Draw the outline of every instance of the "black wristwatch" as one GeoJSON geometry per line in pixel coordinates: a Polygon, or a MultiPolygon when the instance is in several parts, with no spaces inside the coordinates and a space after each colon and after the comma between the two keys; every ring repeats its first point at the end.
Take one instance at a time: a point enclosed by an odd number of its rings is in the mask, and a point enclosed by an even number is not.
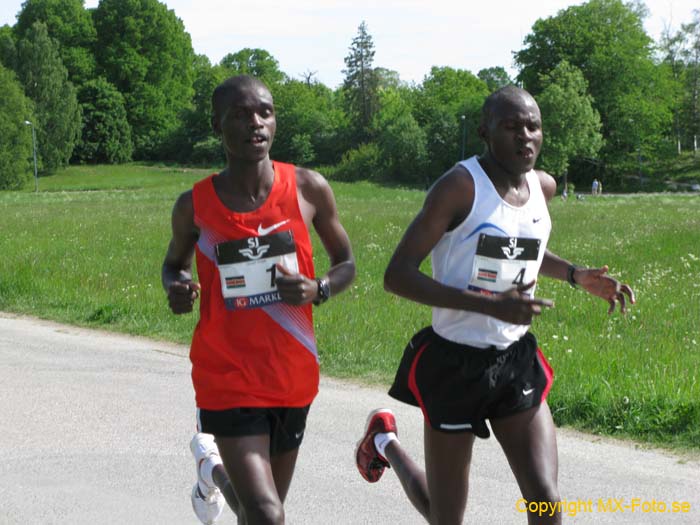
{"type": "Polygon", "coordinates": [[[312,303],[317,306],[327,301],[330,297],[330,286],[328,280],[324,278],[316,278],[318,289],[318,297],[312,303]]]}
{"type": "Polygon", "coordinates": [[[567,273],[567,280],[570,285],[575,289],[577,284],[574,278],[574,273],[579,267],[575,265],[572,264],[568,266],[567,273]]]}

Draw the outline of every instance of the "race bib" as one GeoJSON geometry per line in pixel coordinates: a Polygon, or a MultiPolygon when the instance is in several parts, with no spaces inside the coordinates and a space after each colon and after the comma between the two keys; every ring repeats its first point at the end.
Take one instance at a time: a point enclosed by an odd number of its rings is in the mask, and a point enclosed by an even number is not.
{"type": "MultiPolygon", "coordinates": [[[[537,277],[539,270],[538,259],[541,241],[537,239],[527,238],[490,236],[485,234],[480,234],[470,280],[466,289],[486,294],[500,293],[519,285],[530,282],[537,277]]],[[[532,291],[527,291],[528,295],[532,295],[532,291]]]]}
{"type": "Polygon", "coordinates": [[[231,310],[262,307],[282,301],[275,283],[276,275],[276,264],[281,264],[295,274],[299,271],[295,244],[291,229],[266,236],[253,237],[216,244],[216,261],[220,276],[222,293],[226,307],[231,310]]]}

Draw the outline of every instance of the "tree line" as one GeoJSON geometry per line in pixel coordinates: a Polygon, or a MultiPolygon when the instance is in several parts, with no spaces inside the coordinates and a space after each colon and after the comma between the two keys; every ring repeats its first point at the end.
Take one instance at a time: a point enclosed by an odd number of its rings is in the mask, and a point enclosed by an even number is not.
{"type": "Polygon", "coordinates": [[[657,43],[644,32],[645,5],[621,0],[591,0],[536,22],[513,58],[520,72],[514,79],[498,64],[474,73],[465,68],[432,67],[420,84],[403,82],[396,71],[374,66],[374,43],[365,22],[361,23],[345,58],[344,83],[333,90],[316,80],[311,68],[298,79],[283,73],[276,59],[265,49],[248,48],[229,53],[217,64],[194,52],[190,37],[177,15],[157,0],[102,0],[95,9],[86,9],[82,0],[25,0],[14,25],[0,27],[0,133],[0,188],[20,188],[31,174],[32,144],[28,121],[36,130],[40,171],[44,175],[70,163],[120,163],[133,160],[215,165],[223,162],[221,146],[210,127],[210,99],[213,88],[228,76],[245,73],[259,77],[270,87],[276,105],[279,130],[271,153],[275,159],[321,167],[340,180],[370,180],[427,185],[459,159],[482,150],[476,131],[484,98],[503,85],[517,83],[532,92],[541,107],[546,137],[540,163],[545,170],[574,182],[604,177],[609,181],[634,171],[641,162],[670,160],[687,151],[697,152],[700,127],[700,10],[676,32],[667,30],[657,43]]]}

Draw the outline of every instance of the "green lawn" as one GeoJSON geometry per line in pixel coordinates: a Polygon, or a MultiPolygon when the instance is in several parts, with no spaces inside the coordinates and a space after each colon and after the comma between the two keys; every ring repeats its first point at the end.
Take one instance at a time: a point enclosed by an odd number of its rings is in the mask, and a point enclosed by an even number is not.
{"type": "MultiPolygon", "coordinates": [[[[541,279],[537,294],[555,300],[557,306],[536,320],[533,329],[555,370],[556,381],[549,399],[557,422],[585,430],[628,437],[652,443],[700,449],[700,334],[696,326],[700,315],[700,195],[639,195],[592,198],[565,203],[556,198],[551,205],[554,227],[549,248],[581,265],[609,264],[612,273],[633,285],[639,301],[626,317],[606,315],[607,304],[563,283],[541,279]]],[[[170,233],[170,212],[176,196],[208,171],[129,166],[115,167],[73,167],[52,177],[39,179],[41,192],[0,192],[0,310],[24,313],[71,323],[143,335],[183,343],[188,342],[197,316],[177,317],[169,313],[160,283],[160,268],[170,233]]],[[[423,200],[422,191],[382,187],[367,183],[333,183],[341,218],[353,243],[359,273],[350,290],[315,311],[323,374],[388,386],[405,343],[415,331],[431,322],[429,309],[384,293],[381,276],[393,249],[423,200]]],[[[314,238],[319,272],[328,267],[318,240],[314,238]]]]}

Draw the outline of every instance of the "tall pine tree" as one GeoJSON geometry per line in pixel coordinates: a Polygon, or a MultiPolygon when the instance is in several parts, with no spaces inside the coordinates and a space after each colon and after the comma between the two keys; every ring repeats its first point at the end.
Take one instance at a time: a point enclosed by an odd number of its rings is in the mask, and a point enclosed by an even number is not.
{"type": "Polygon", "coordinates": [[[372,66],[375,52],[372,38],[367,31],[367,26],[363,20],[358,29],[358,35],[353,39],[350,49],[350,53],[345,58],[346,69],[342,70],[345,75],[344,86],[346,109],[354,125],[356,142],[365,142],[369,137],[370,133],[369,129],[372,119],[378,108],[378,77],[372,66]]]}

